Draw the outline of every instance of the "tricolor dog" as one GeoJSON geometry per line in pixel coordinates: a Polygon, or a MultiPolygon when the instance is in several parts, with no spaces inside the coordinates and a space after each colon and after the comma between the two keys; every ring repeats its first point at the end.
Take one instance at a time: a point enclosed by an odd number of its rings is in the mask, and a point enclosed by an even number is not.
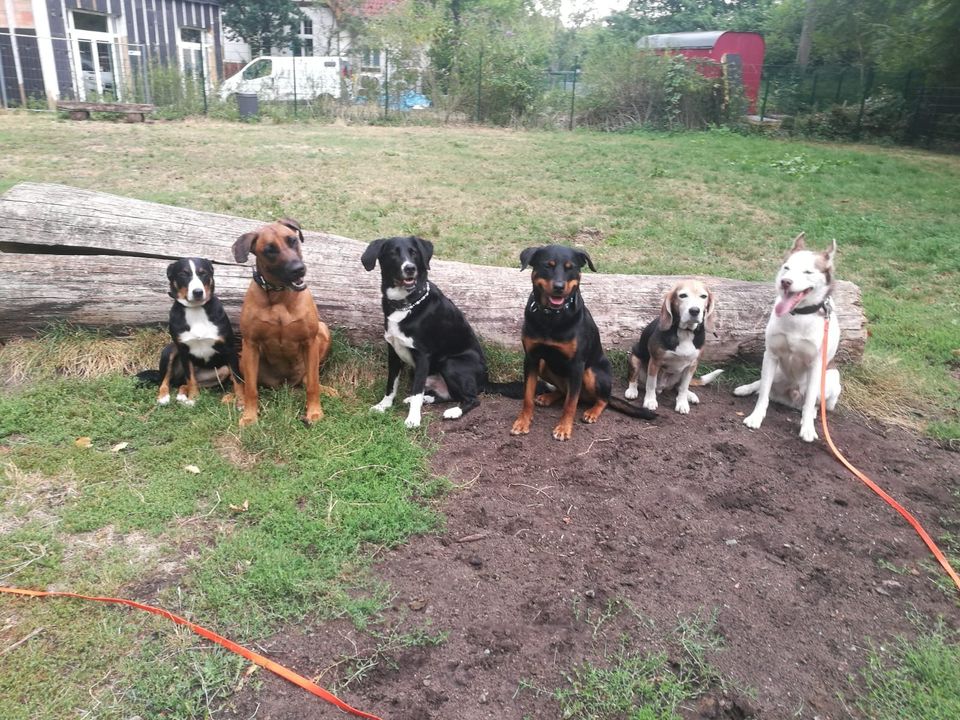
{"type": "Polygon", "coordinates": [[[384,238],[372,241],[360,257],[363,267],[369,272],[379,263],[381,271],[381,297],[384,316],[384,335],[388,348],[388,368],[385,394],[379,403],[371,407],[373,411],[384,412],[392,406],[398,392],[401,372],[405,365],[413,369],[413,377],[410,395],[403,401],[409,405],[405,425],[409,428],[420,427],[422,404],[438,401],[453,401],[459,403],[443,412],[443,419],[457,419],[479,404],[478,395],[485,390],[497,391],[499,387],[488,382],[485,358],[477,337],[461,311],[428,277],[429,264],[433,254],[433,244],[427,240],[413,236],[384,238]]]}
{"type": "MultiPolygon", "coordinates": [[[[233,383],[238,371],[238,363],[231,324],[219,299],[215,296],[214,269],[211,261],[201,258],[183,258],[168,265],[169,294],[174,300],[169,315],[169,329],[172,340],[161,352],[159,372],[160,384],[156,402],[164,406],[170,402],[171,387],[177,387],[176,400],[187,405],[193,405],[199,393],[199,387],[211,387],[233,383]]],[[[150,370],[139,375],[142,380],[154,380],[158,376],[150,370]]],[[[227,394],[224,401],[232,399],[227,394]]]]}
{"type": "Polygon", "coordinates": [[[306,412],[303,418],[308,425],[324,417],[320,399],[320,367],[330,350],[331,336],[327,325],[320,321],[315,303],[305,280],[306,269],[301,252],[303,237],[299,222],[285,218],[238,237],[233,246],[234,259],[239,263],[245,262],[251,252],[256,256],[256,265],[241,308],[240,327],[242,338],[241,367],[243,378],[243,411],[239,425],[244,426],[257,422],[258,413],[259,386],[306,385],[306,412]]]}
{"type": "MultiPolygon", "coordinates": [[[[770,400],[801,410],[800,438],[810,443],[817,438],[814,422],[819,394],[822,365],[821,354],[825,320],[832,312],[831,294],[833,266],[836,244],[835,239],[827,251],[819,252],[806,249],[803,232],[795,238],[793,246],[777,274],[775,283],[777,297],[766,327],[765,346],[760,380],[735,388],[734,395],[743,396],[758,393],[755,410],[742,421],[751,429],[758,429],[763,422],[770,400]]],[[[840,378],[838,369],[828,369],[826,375],[826,406],[833,411],[841,392],[840,378]]],[[[834,357],[840,340],[839,323],[832,317],[827,340],[827,362],[834,357]]]]}
{"type": "Polygon", "coordinates": [[[532,266],[531,277],[533,288],[526,304],[521,339],[524,352],[524,395],[522,408],[510,431],[512,435],[528,434],[535,405],[549,406],[563,399],[561,417],[552,434],[557,441],[570,440],[579,400],[593,404],[582,414],[582,422],[595,423],[608,405],[616,411],[636,417],[653,418],[656,414],[611,396],[612,372],[610,363],[603,351],[599,331],[580,293],[581,269],[585,266],[596,270],[587,252],[559,245],[526,248],[520,255],[521,270],[532,266]],[[536,394],[539,377],[554,388],[548,392],[536,394]]]}
{"type": "MultiPolygon", "coordinates": [[[[645,387],[643,407],[652,411],[658,409],[657,394],[666,389],[677,388],[675,411],[681,414],[689,414],[691,404],[699,404],[699,397],[689,389],[705,342],[707,325],[712,321],[715,311],[714,296],[702,282],[695,280],[685,280],[677,284],[665,294],[659,315],[644,328],[638,341],[632,348],[629,359],[628,387],[623,395],[630,400],[639,396],[638,384],[643,383],[645,387]]],[[[705,385],[723,372],[716,370],[698,379],[694,384],[705,385]]]]}

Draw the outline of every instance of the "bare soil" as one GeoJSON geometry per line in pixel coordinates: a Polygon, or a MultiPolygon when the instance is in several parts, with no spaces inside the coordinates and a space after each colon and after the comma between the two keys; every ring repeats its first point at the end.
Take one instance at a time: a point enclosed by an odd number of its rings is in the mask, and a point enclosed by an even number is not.
{"type": "MultiPolygon", "coordinates": [[[[454,424],[434,418],[429,433],[439,442],[433,469],[462,487],[445,498],[446,529],[384,554],[374,570],[397,594],[378,632],[424,627],[449,633],[439,645],[396,650],[343,692],[344,700],[390,720],[559,718],[559,705],[546,694],[519,688],[521,681],[548,690],[564,685],[564,675],[585,659],[597,660],[627,630],[639,648],[662,648],[679,616],[715,612],[723,646],[708,658],[733,684],[725,693],[717,687],[683,711],[687,717],[844,719],[871,644],[914,633],[908,615],[957,619],[957,598],[934,586],[933,558],[905,521],[836,462],[822,441],[808,445],[798,439],[799,414],[773,405],[761,430],[751,432],[740,423],[754,401],[732,397],[726,389],[700,388],[701,403],[686,417],[674,413],[670,396],[653,424],[606,412],[596,425],[577,424],[571,442],[559,443],[549,435],[560,409],[538,409],[529,436],[511,437],[507,432],[520,406],[517,401],[486,397],[480,408],[454,424]],[[643,619],[624,611],[597,632],[596,622],[610,601],[626,601],[643,619]]],[[[908,507],[934,537],[959,530],[960,456],[927,440],[841,411],[831,417],[834,439],[851,460],[908,507]]],[[[379,641],[343,620],[292,627],[260,645],[271,657],[328,686],[347,675],[348,663],[330,667],[345,656],[370,653],[379,641]]],[[[258,686],[247,685],[232,701],[224,716],[276,720],[346,717],[295,687],[265,673],[258,686]]]]}

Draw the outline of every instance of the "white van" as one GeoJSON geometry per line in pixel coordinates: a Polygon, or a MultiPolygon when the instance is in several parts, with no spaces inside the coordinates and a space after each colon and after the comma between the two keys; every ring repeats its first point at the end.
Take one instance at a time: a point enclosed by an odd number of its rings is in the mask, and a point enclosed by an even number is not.
{"type": "Polygon", "coordinates": [[[287,57],[279,56],[262,56],[252,60],[239,72],[224,81],[219,92],[220,99],[225,100],[236,93],[256,93],[261,100],[293,101],[295,97],[299,99],[309,99],[325,96],[336,98],[341,97],[341,79],[346,63],[345,59],[334,56],[287,57]]]}

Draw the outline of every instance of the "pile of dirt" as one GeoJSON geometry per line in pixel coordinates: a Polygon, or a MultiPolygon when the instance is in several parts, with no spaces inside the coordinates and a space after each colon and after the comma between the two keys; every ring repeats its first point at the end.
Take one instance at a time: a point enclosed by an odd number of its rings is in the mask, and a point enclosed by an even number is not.
{"type": "MultiPolygon", "coordinates": [[[[798,439],[799,413],[772,406],[762,430],[750,432],[740,421],[754,402],[710,387],[686,418],[664,407],[653,424],[607,412],[595,426],[577,425],[571,442],[558,443],[549,436],[560,410],[539,408],[528,437],[508,435],[519,402],[487,397],[479,409],[457,422],[433,421],[430,431],[440,443],[433,469],[464,486],[445,500],[446,529],[438,535],[418,538],[382,558],[375,571],[397,594],[384,628],[426,627],[449,634],[439,644],[401,646],[344,693],[348,702],[392,720],[558,718],[558,705],[546,695],[519,685],[556,689],[577,663],[600,657],[617,636],[596,627],[606,607],[630,607],[609,623],[612,630],[630,629],[638,647],[661,648],[680,617],[715,612],[723,646],[707,656],[737,691],[714,689],[684,712],[689,717],[848,718],[839,694],[854,695],[851,679],[868,656],[869,641],[913,634],[907,614],[956,616],[956,599],[934,586],[927,549],[902,519],[831,458],[822,442],[807,444],[798,439]]],[[[933,536],[959,529],[955,494],[960,486],[960,455],[900,430],[867,425],[862,418],[840,412],[831,421],[834,439],[851,460],[910,508],[933,536]]],[[[261,644],[271,657],[314,677],[341,657],[369,653],[378,642],[343,621],[294,628],[261,644]]],[[[226,716],[278,720],[345,716],[275,677],[265,676],[259,690],[246,689],[233,700],[226,716]]],[[[323,673],[320,684],[331,682],[348,663],[323,673]]]]}

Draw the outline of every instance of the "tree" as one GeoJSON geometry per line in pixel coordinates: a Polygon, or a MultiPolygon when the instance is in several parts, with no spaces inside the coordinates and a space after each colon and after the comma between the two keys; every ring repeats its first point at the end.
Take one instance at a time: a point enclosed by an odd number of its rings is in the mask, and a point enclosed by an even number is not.
{"type": "Polygon", "coordinates": [[[275,48],[279,49],[291,47],[298,40],[300,23],[304,16],[292,0],[222,0],[221,5],[224,9],[223,22],[227,34],[234,39],[241,39],[249,44],[253,56],[268,54],[275,48]]]}

